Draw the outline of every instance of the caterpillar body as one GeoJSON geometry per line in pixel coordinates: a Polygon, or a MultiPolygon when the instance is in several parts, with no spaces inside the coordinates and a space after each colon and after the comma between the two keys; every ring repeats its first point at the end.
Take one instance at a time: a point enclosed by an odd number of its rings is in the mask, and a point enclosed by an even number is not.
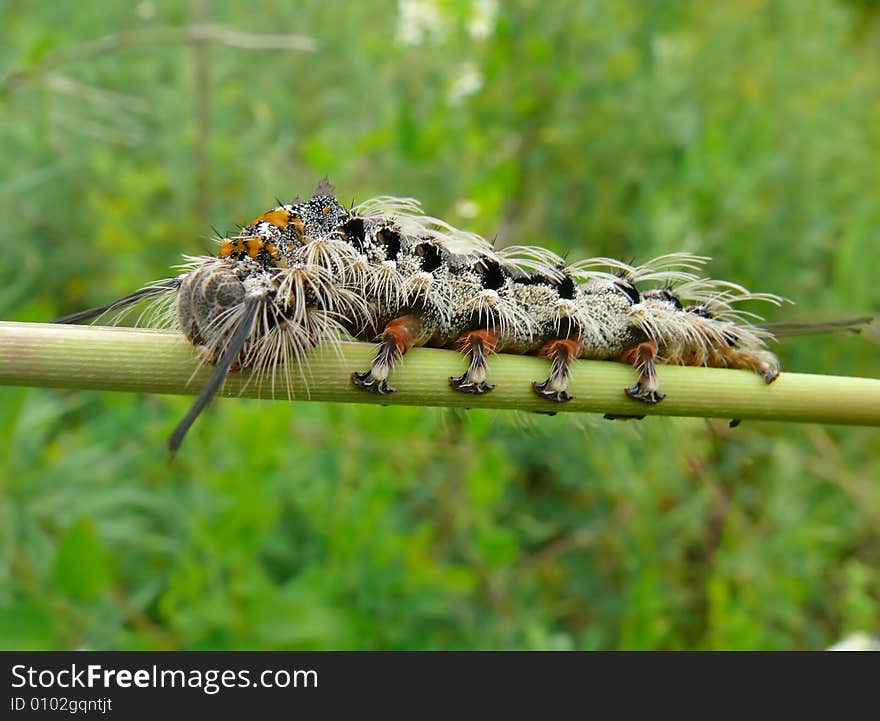
{"type": "Polygon", "coordinates": [[[188,257],[180,275],[161,280],[114,302],[60,319],[67,323],[96,317],[151,297],[148,324],[178,328],[196,348],[203,361],[216,367],[188,414],[173,432],[168,445],[176,452],[194,419],[222,386],[229,371],[249,368],[259,379],[286,383],[290,395],[290,373],[304,374],[309,349],[349,338],[379,342],[371,368],[352,371],[351,382],[364,392],[391,394],[390,370],[413,346],[452,348],[467,356],[467,370],[448,381],[457,392],[480,394],[493,391],[487,360],[494,353],[535,354],[549,360],[548,377],[532,382],[532,391],[552,404],[571,400],[568,386],[570,365],[578,358],[617,360],[637,368],[638,382],[622,390],[633,399],[650,405],[663,400],[655,370],[657,363],[749,369],[771,384],[780,373],[778,358],[766,348],[773,335],[737,304],[754,299],[779,305],[784,299],[770,293],[753,293],[734,283],[706,278],[701,271],[708,258],[684,253],[665,255],[638,266],[603,257],[569,264],[545,248],[521,246],[496,249],[487,240],[424,214],[416,200],[382,196],[345,209],[325,179],[308,200],[297,199],[264,212],[233,235],[221,239],[217,255],[188,257]]]}

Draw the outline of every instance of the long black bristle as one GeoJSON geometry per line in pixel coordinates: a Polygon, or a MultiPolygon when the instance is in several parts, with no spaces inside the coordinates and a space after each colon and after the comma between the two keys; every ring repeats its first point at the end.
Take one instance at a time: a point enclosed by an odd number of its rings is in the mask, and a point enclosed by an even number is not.
{"type": "Polygon", "coordinates": [[[802,335],[812,335],[839,332],[859,333],[874,320],[872,316],[865,316],[848,319],[814,322],[781,322],[761,323],[756,325],[771,331],[778,337],[802,335]]]}
{"type": "Polygon", "coordinates": [[[71,324],[90,319],[96,318],[110,311],[125,307],[148,297],[161,294],[178,288],[180,284],[177,279],[169,279],[160,285],[156,285],[140,289],[128,295],[101,306],[81,311],[58,318],[51,322],[58,324],[71,324]]]}
{"type": "Polygon", "coordinates": [[[176,427],[169,439],[168,446],[172,458],[179,449],[187,432],[201,412],[221,388],[230,369],[238,357],[249,336],[260,305],[263,299],[259,298],[248,298],[245,302],[245,308],[243,317],[217,364],[211,376],[201,390],[196,400],[187,414],[176,427]]]}

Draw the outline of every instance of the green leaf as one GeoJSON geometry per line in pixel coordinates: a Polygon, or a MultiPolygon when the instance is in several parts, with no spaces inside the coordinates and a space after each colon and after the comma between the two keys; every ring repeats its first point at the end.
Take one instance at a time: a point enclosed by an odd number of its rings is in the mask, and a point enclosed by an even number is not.
{"type": "Polygon", "coordinates": [[[46,610],[29,601],[21,601],[0,607],[0,644],[4,650],[45,650],[54,648],[52,618],[46,610]]]}
{"type": "Polygon", "coordinates": [[[52,583],[61,592],[75,599],[86,601],[92,600],[100,596],[111,580],[111,572],[109,556],[101,540],[95,530],[93,522],[88,518],[79,518],[67,530],[60,541],[52,573],[52,583]]]}

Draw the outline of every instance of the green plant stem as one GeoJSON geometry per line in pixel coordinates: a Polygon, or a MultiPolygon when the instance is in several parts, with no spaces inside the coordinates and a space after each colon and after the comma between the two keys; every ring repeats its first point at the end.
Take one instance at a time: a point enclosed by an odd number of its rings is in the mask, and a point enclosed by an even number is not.
{"type": "MultiPolygon", "coordinates": [[[[662,415],[798,421],[880,426],[880,380],[860,378],[785,373],[769,387],[755,374],[735,370],[663,366],[659,368],[660,384],[668,398],[653,407],[626,398],[623,388],[636,382],[636,372],[623,364],[599,361],[577,361],[572,369],[571,387],[575,400],[559,405],[534,396],[529,386],[532,380],[543,380],[549,372],[549,361],[535,357],[498,355],[490,359],[489,380],[498,385],[495,391],[479,396],[461,394],[449,389],[448,376],[461,374],[467,365],[462,355],[451,351],[416,348],[393,370],[389,380],[398,392],[381,396],[361,392],[350,384],[351,371],[368,369],[376,347],[362,343],[343,343],[338,352],[326,347],[310,353],[308,370],[289,372],[290,395],[284,370],[280,367],[274,383],[274,398],[347,402],[510,409],[540,412],[594,412],[621,415],[662,415]]],[[[192,347],[176,332],[145,329],[70,326],[47,324],[0,322],[0,385],[7,385],[180,394],[195,394],[210,374],[210,368],[200,368],[192,347]]],[[[230,375],[222,395],[273,398],[271,380],[259,383],[245,372],[230,375]]]]}

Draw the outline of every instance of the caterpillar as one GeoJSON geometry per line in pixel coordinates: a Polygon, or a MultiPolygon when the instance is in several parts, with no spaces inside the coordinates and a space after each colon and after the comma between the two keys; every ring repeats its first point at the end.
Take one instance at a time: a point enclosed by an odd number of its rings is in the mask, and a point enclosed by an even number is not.
{"type": "Polygon", "coordinates": [[[378,343],[371,367],[351,372],[351,383],[365,393],[388,394],[396,391],[389,382],[392,369],[413,346],[452,348],[466,356],[466,371],[448,380],[456,392],[482,394],[493,391],[488,360],[495,353],[532,354],[548,359],[548,377],[531,382],[533,392],[553,405],[573,399],[568,389],[571,364],[578,358],[613,360],[632,365],[639,374],[635,384],[622,390],[631,398],[647,405],[663,401],[656,372],[657,363],[749,369],[771,384],[781,372],[778,358],[766,347],[774,332],[754,322],[759,317],[738,307],[747,300],[780,305],[784,299],[772,293],[754,293],[735,283],[708,278],[702,273],[708,257],[673,252],[636,266],[606,257],[571,263],[541,247],[517,246],[496,249],[486,239],[424,214],[414,199],[382,196],[345,208],[325,178],[307,201],[299,198],[266,211],[228,237],[218,238],[219,248],[214,256],[186,256],[178,275],[160,280],[113,302],[58,319],[65,324],[96,318],[146,299],[151,301],[138,323],[177,329],[192,343],[203,363],[215,366],[210,377],[168,441],[172,453],[177,451],[194,420],[220,389],[229,373],[244,368],[274,385],[283,380],[291,396],[291,373],[299,373],[305,383],[309,349],[351,338],[378,343]]]}

